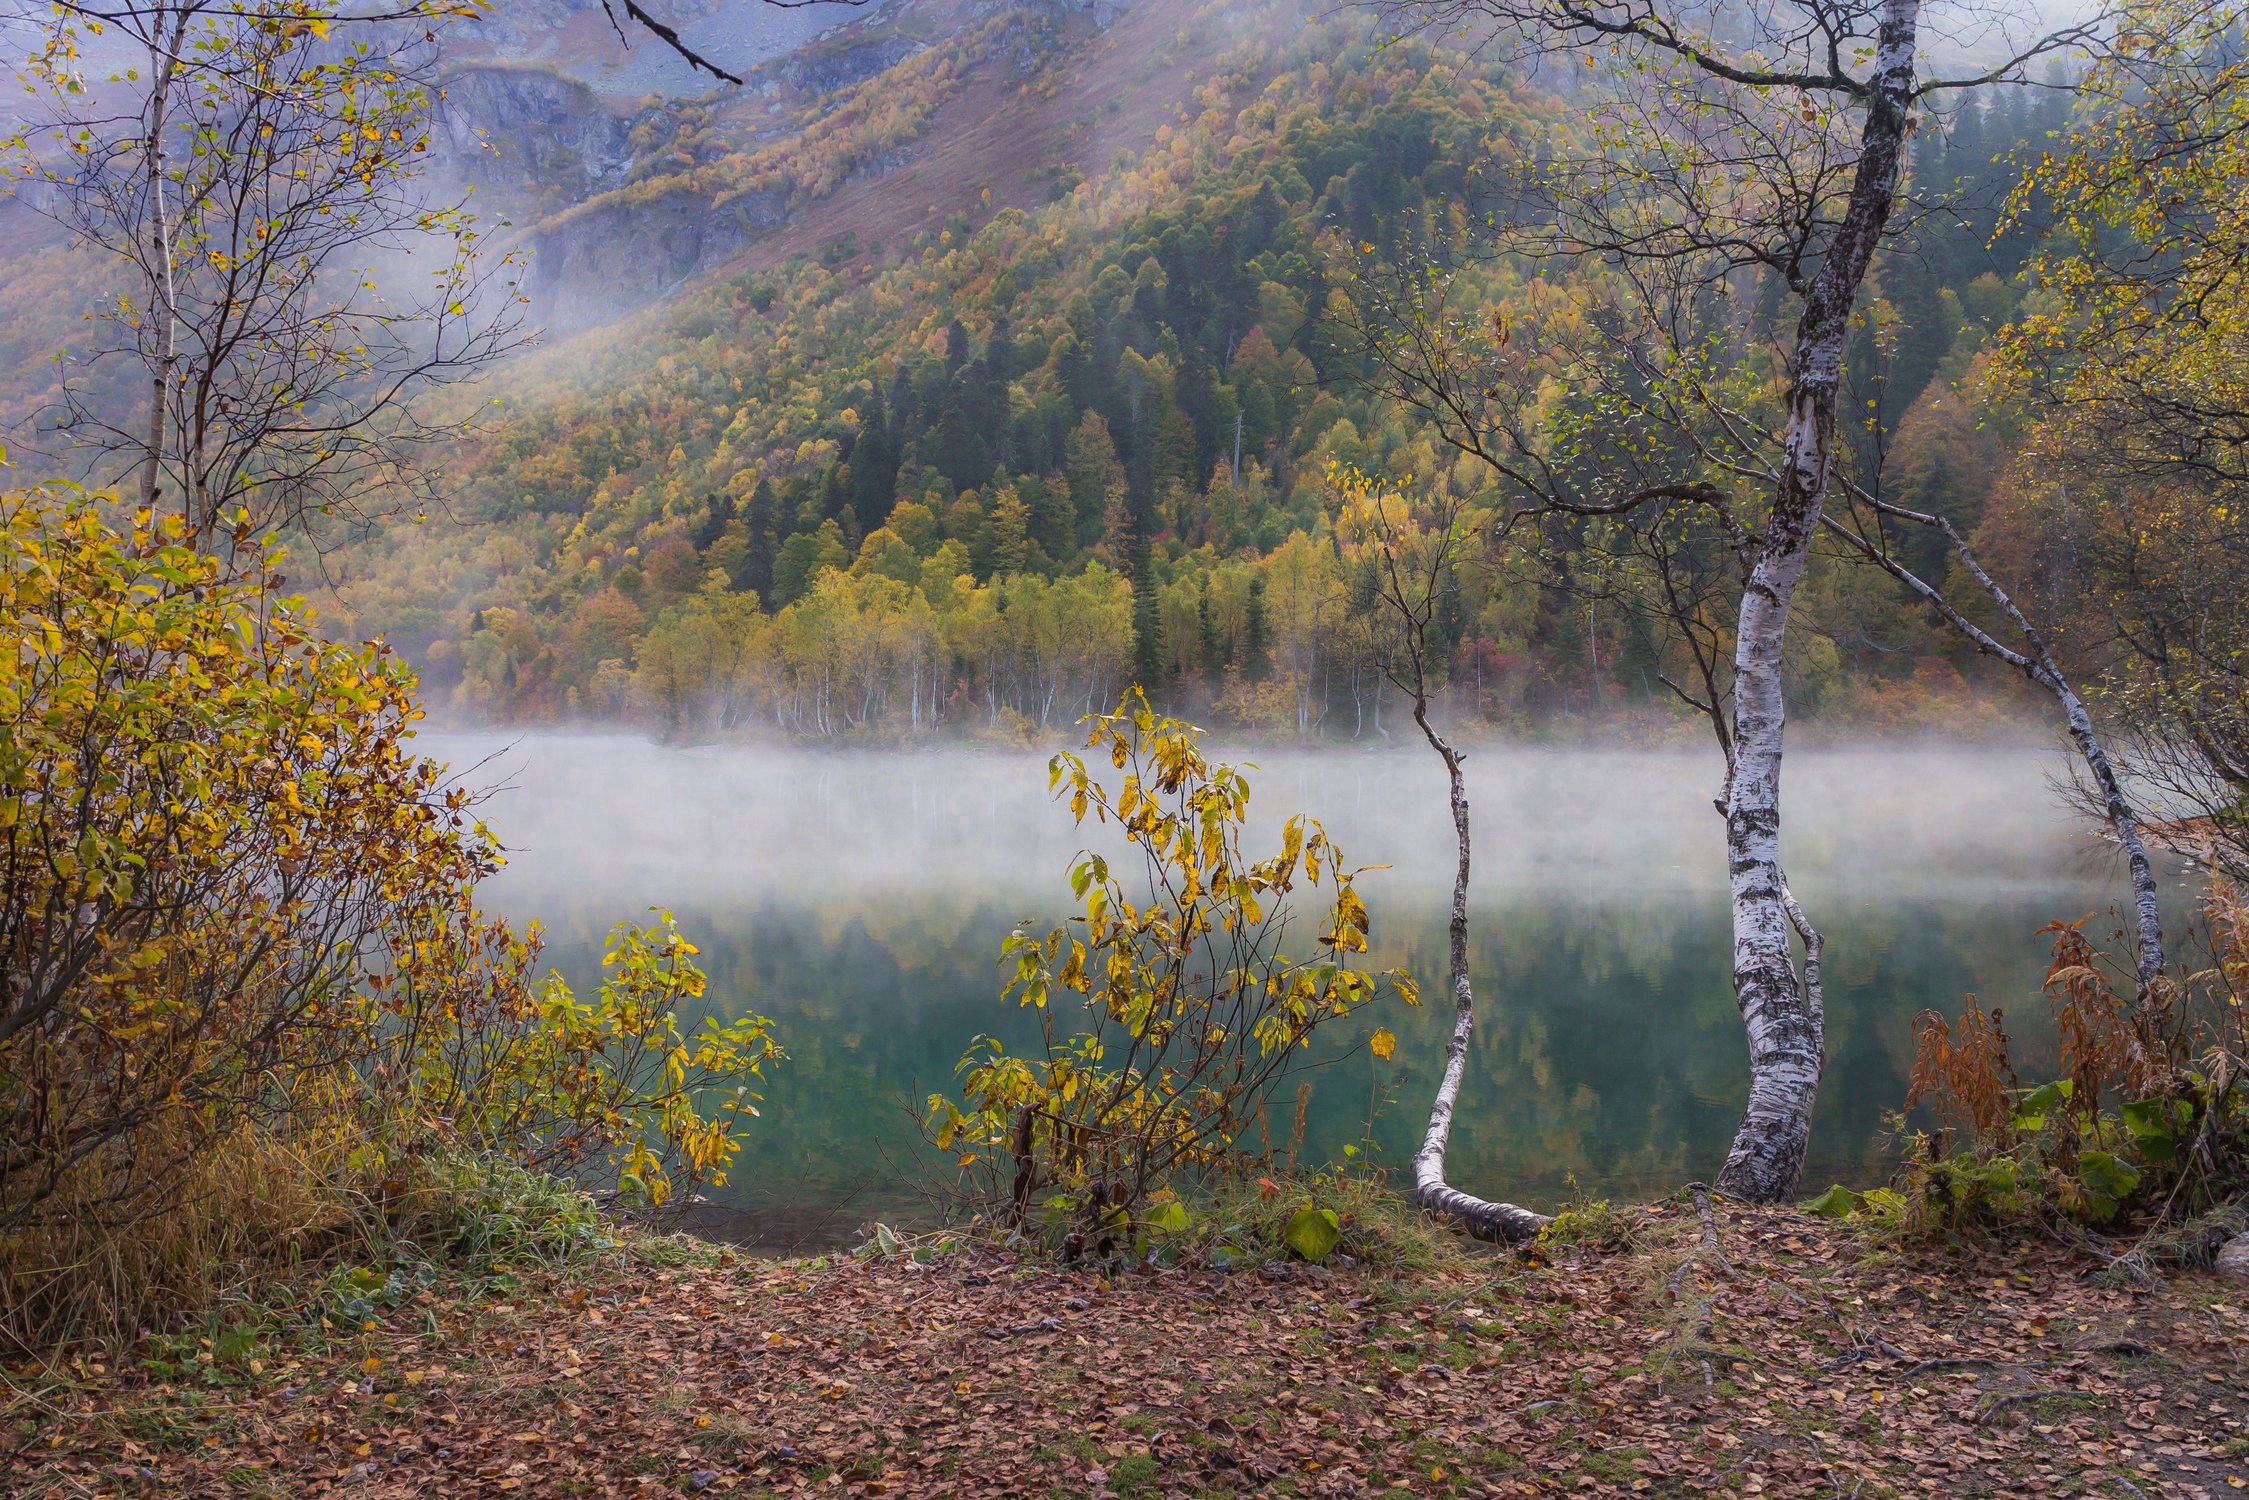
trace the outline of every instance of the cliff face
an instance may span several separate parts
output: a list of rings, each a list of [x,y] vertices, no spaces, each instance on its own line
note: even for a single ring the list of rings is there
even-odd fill
[[[700,271],[716,268],[745,250],[760,232],[782,225],[787,217],[779,194],[757,192],[716,207],[700,194],[678,190],[650,200],[591,205],[536,233],[525,291],[531,299],[533,319],[554,339],[601,325],[654,302]]]
[[[536,67],[494,64],[470,66],[446,76],[434,114],[432,136],[442,168],[490,190],[576,199],[621,182],[632,164],[631,121],[606,108],[587,84]]]
[[[1125,0],[862,0],[778,9],[767,0],[648,0],[697,49],[746,74],[743,86],[715,86],[643,32],[623,48],[595,0],[525,0],[452,29],[431,136],[438,197],[469,191],[494,248],[527,253],[521,283],[532,319],[550,340],[585,331],[650,305],[691,279],[753,252],[773,260],[908,239],[948,211],[1017,198],[1028,155],[1076,150],[1087,126],[1066,137],[1046,128],[1057,107],[1026,95],[1022,85],[1052,67],[1069,71],[1076,45],[1098,36],[1125,14]]]
[[[642,29],[628,23],[622,38],[598,0],[511,0],[508,5],[489,8],[457,30],[457,55],[465,58],[532,63],[592,86],[603,98],[629,106],[650,95],[696,97],[722,86],[722,80],[694,67]],[[738,76],[787,56],[840,27],[867,19],[885,0],[689,0],[644,0],[650,13],[674,27],[696,52]]]
[[[810,47],[791,55],[778,66],[779,78],[789,87],[807,95],[825,95],[867,81],[921,51],[926,44],[913,36],[896,33],[861,42]]]
[[[515,74],[485,74],[490,107],[549,135],[557,152],[603,166],[576,207],[543,220],[530,236],[532,259],[526,283],[535,318],[557,337],[584,330],[648,305],[696,274],[715,269],[810,207],[776,188],[714,189],[692,171],[706,157],[689,149],[679,185],[650,194],[645,186],[628,195],[602,195],[597,191],[660,173],[634,170],[633,125],[609,115],[608,131],[584,123],[567,135],[558,111],[582,121],[592,95],[569,100],[505,82]],[[801,118],[817,118],[827,97],[879,77],[931,45],[920,36],[893,31],[866,38],[847,37],[802,50],[751,77],[746,96],[769,110],[805,110]],[[878,176],[914,158],[910,146],[863,151],[850,162],[847,181]]]

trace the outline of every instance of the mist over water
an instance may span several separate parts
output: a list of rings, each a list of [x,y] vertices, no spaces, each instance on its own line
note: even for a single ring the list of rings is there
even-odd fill
[[[868,1218],[912,1218],[913,1115],[978,1032],[1031,1042],[1029,1018],[998,1004],[997,945],[1018,920],[1050,925],[1068,913],[1067,866],[1081,848],[1115,849],[1113,831],[1079,827],[1047,795],[1046,753],[668,749],[623,736],[443,736],[420,743],[493,793],[482,810],[511,852],[485,897],[497,911],[546,923],[549,960],[579,985],[596,981],[602,938],[612,923],[666,905],[702,949],[716,1007],[772,1015],[791,1057],[773,1076],[724,1199],[750,1239],[777,1246],[841,1241]],[[1470,939],[1479,1024],[1450,1166],[1460,1186],[1549,1207],[1570,1190],[1631,1197],[1716,1171],[1746,1085],[1745,1046],[1730,992],[1730,942],[1715,753],[1490,747],[1469,756],[1475,847]],[[2039,925],[2113,907],[2123,889],[2111,855],[2054,795],[2059,756],[2027,749],[1886,748],[1792,753],[1784,782],[1784,856],[1792,884],[1826,939],[1830,1058],[1806,1188],[1886,1176],[1881,1118],[1902,1101],[1918,1011],[1957,1008],[1965,992],[2004,1007],[2027,1073],[2052,1061]],[[1298,809],[1321,819],[1353,864],[1391,866],[1363,877],[1376,964],[1408,967],[1431,999],[1384,1017],[1402,1042],[1387,1064],[1361,1052],[1317,1074],[1302,1152],[1324,1160],[1371,1133],[1379,1160],[1403,1170],[1416,1146],[1451,1017],[1443,986],[1453,847],[1441,764],[1400,749],[1240,751],[1252,774],[1253,853]],[[1274,1144],[1285,1151],[1293,1098],[1274,1109]]]

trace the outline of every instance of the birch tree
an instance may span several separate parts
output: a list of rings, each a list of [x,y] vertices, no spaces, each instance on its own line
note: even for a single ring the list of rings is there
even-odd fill
[[[1810,971],[1798,967],[1794,944],[1801,912],[1787,892],[1780,865],[1783,669],[1789,611],[1821,527],[1829,480],[1839,460],[1838,417],[1853,319],[1870,267],[1900,204],[1901,157],[1916,109],[1940,92],[2020,76],[2028,64],[2087,35],[2082,27],[2016,41],[1996,22],[2001,62],[1947,76],[1927,66],[1921,0],[1795,0],[1747,11],[1680,0],[1400,0],[1387,9],[1405,27],[1486,27],[1538,59],[1574,59],[1615,81],[1584,90],[1592,150],[1580,159],[1552,159],[1510,186],[1519,247],[1610,266],[1644,311],[1703,312],[1754,289],[1794,314],[1776,318],[1770,360],[1786,374],[1765,501],[1737,524],[1745,567],[1733,633],[1723,810],[1733,935],[1733,986],[1750,1047],[1747,1107],[1718,1179],[1721,1189],[1752,1201],[1778,1201],[1797,1187],[1824,1062],[1824,1023]],[[1446,441],[1489,464],[1534,510],[1585,517],[1620,517],[1649,508],[1723,508],[1743,476],[1676,453],[1677,472],[1634,483],[1558,465],[1535,429],[1544,393],[1524,376],[1537,360],[1509,362],[1508,335],[1452,321],[1418,287],[1357,322],[1379,382],[1437,422]],[[1743,366],[1749,321],[1736,310],[1689,344]],[[1695,379],[1693,369],[1651,372],[1659,379]]]
[[[2072,746],[2086,771],[2097,808],[2124,855],[2132,887],[2137,1017],[2143,1041],[2151,1034],[2162,1007],[2161,978],[2166,956],[2157,882],[2138,816],[2107,744],[2074,680],[2016,598],[1986,567],[1948,518],[1891,504],[1853,484],[1849,489],[1855,512],[1849,519],[1823,516],[1823,526],[1856,553],[1893,577],[1980,653],[2018,671],[2056,701]],[[1941,533],[1953,549],[1957,568],[1998,612],[2019,644],[2010,646],[1976,620],[1947,593],[1912,570],[1901,559],[1883,523],[1902,522]]]
[[[246,514],[251,530],[286,526],[319,540],[313,521],[423,507],[442,497],[418,455],[464,426],[460,406],[434,416],[429,394],[467,381],[526,342],[514,256],[497,250],[462,200],[434,195],[421,172],[443,28],[495,8],[483,0],[408,0],[347,9],[315,0],[56,0],[22,75],[49,102],[46,122],[5,142],[15,171],[55,188],[56,215],[81,245],[110,259],[124,273],[88,347],[72,351],[61,406],[41,424],[78,471],[181,514],[196,546],[210,548]],[[601,0],[621,39],[639,29],[714,78],[741,83],[634,0]],[[134,401],[119,365],[138,366],[145,396]],[[781,9],[812,0],[765,0]]]
[[[1413,1160],[1416,1200],[1425,1211],[1448,1218],[1479,1238],[1514,1244],[1529,1240],[1548,1222],[1546,1216],[1507,1202],[1481,1198],[1450,1185],[1445,1168],[1450,1132],[1466,1072],[1475,1018],[1467,941],[1467,907],[1472,851],[1471,816],[1463,769],[1464,753],[1438,730],[1429,710],[1442,676],[1430,632],[1446,584],[1472,538],[1463,500],[1441,489],[1419,508],[1353,472],[1342,477],[1343,505],[1337,540],[1364,567],[1376,606],[1356,620],[1384,674],[1409,700],[1414,723],[1446,769],[1451,816],[1456,836],[1456,863],[1448,927],[1448,981],[1455,1005],[1455,1016],[1423,1141]]]
[[[320,538],[323,522],[426,505],[439,496],[421,455],[466,425],[461,407],[432,408],[435,393],[470,380],[525,341],[510,255],[493,251],[463,201],[435,195],[422,173],[437,54],[432,31],[353,25],[343,32],[296,0],[168,0],[131,11],[121,25],[146,53],[146,69],[122,68],[98,85],[85,76],[69,26],[57,26],[35,67],[52,101],[48,129],[22,143],[26,170],[54,189],[55,215],[79,243],[117,268],[119,284],[86,345],[69,353],[60,408],[39,438],[90,478],[137,488],[142,505],[178,513],[193,545],[211,550],[240,527]],[[145,376],[139,400],[124,369]]]

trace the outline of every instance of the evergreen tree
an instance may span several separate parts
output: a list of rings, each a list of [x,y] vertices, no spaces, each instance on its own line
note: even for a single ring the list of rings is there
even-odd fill
[[[1127,511],[1133,530],[1143,538],[1154,533],[1156,483],[1155,460],[1156,445],[1150,395],[1145,384],[1135,379],[1128,409],[1128,422],[1123,456]]]
[[[1055,343],[1050,359],[1056,385],[1073,409],[1089,409],[1096,404],[1090,375],[1092,364],[1087,344],[1073,329],[1066,328]]]
[[[1165,656],[1158,593],[1159,588],[1152,556],[1144,539],[1135,539],[1139,554],[1133,573],[1133,657],[1135,677],[1140,686],[1154,696],[1165,684]]]
[[[996,578],[1023,572],[1029,560],[1031,542],[1028,507],[1012,485],[998,485],[991,493],[987,531],[990,574]]]
[[[1102,539],[1107,513],[1113,496],[1121,496],[1124,486],[1123,470],[1108,424],[1097,411],[1088,410],[1073,432],[1066,447],[1065,474],[1077,545],[1082,549],[1096,545]]]
[[[945,391],[931,445],[925,450],[945,477],[961,490],[980,483],[991,473],[995,462],[990,425],[972,373],[949,383]]]
[[[1263,574],[1252,574],[1245,614],[1241,660],[1243,675],[1252,682],[1261,681],[1269,674],[1270,661],[1265,599],[1265,585]]]
[[[852,507],[862,535],[879,527],[893,505],[897,479],[898,455],[880,385],[874,385],[851,456],[852,482]]]
[[[1150,518],[1153,518],[1153,495],[1176,485],[1195,488],[1206,471],[1194,424],[1187,414],[1175,406],[1165,409],[1153,440]]]
[[[1244,216],[1242,254],[1246,257],[1259,256],[1271,245],[1276,234],[1286,219],[1286,208],[1268,176],[1260,179],[1257,191]]]
[[[689,540],[698,552],[706,551],[718,541],[735,515],[735,504],[731,494],[721,493],[711,498],[703,517],[689,533]]]
[[[1011,326],[1008,318],[1002,314],[995,318],[988,331],[982,361],[985,379],[990,390],[1003,398],[1007,387],[1014,377],[1014,356]]]
[[[1059,564],[1069,564],[1076,552],[1076,519],[1073,496],[1068,484],[1059,478],[1026,475],[1014,482],[1028,509],[1031,538],[1048,558]]]
[[[830,465],[821,479],[818,501],[818,513],[821,518],[836,520],[841,530],[852,540],[863,533],[854,510],[850,466],[847,462]]]
[[[1210,573],[1206,572],[1201,575],[1197,607],[1197,620],[1200,637],[1202,672],[1214,682],[1223,672],[1228,654],[1216,628]]]
[[[730,582],[736,590],[753,592],[771,608],[773,591],[774,564],[779,544],[776,497],[770,480],[760,477],[743,514],[747,546]]]

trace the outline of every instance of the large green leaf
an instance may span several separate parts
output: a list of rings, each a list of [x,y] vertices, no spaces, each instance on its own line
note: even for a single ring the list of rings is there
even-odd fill
[[[2185,1100],[2148,1099],[2124,1104],[2119,1113],[2141,1154],[2151,1161],[2170,1162],[2175,1156],[2180,1134],[2192,1120],[2192,1106]]]
[[[2128,1196],[2141,1179],[2141,1174],[2134,1168],[2111,1153],[2099,1151],[2088,1151],[2079,1156],[2078,1175],[2082,1183],[2092,1192],[2114,1203],[2119,1203]]]
[[[1860,1208],[1860,1200],[1857,1194],[1837,1183],[1803,1206],[1805,1211],[1818,1216],[1838,1219],[1846,1217]]]
[[[2024,1094],[2012,1114],[2011,1123],[2015,1129],[2027,1133],[2037,1133],[2044,1128],[2047,1114],[2066,1103],[2075,1092],[2072,1080],[2063,1079],[2049,1082]]]
[[[1340,1239],[1339,1217],[1333,1210],[1307,1205],[1291,1219],[1284,1232],[1284,1243],[1305,1260],[1317,1263],[1322,1262],[1333,1253]]]

